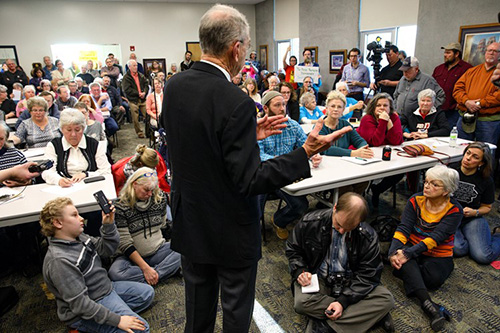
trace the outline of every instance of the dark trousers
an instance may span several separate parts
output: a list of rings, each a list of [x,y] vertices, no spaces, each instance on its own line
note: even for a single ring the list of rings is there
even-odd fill
[[[306,196],[294,196],[287,194],[283,191],[277,189],[273,194],[279,198],[285,201],[286,205],[281,207],[274,215],[274,224],[281,228],[286,228],[287,225],[300,218],[305,214],[309,206],[309,203]],[[267,198],[268,194],[259,195],[259,199],[261,208],[261,216],[264,211],[265,205]]]
[[[349,93],[348,96],[355,99],[359,101],[363,101],[364,100],[364,96],[363,92],[351,92],[353,93]]]
[[[397,277],[403,280],[405,291],[407,296],[412,296],[413,292],[424,289],[435,290],[441,286],[450,275],[454,268],[453,258],[451,257],[440,258],[422,255],[415,259],[411,259],[402,266],[400,270],[394,270],[393,274]]]
[[[257,268],[257,262],[250,266],[237,268],[218,265],[194,263],[186,257],[182,255],[181,260],[185,284],[186,321],[185,332],[213,332],[216,318],[218,298],[220,289],[223,314],[223,332],[227,333],[232,332],[237,333],[248,332],[252,318],[255,295],[255,287]]]

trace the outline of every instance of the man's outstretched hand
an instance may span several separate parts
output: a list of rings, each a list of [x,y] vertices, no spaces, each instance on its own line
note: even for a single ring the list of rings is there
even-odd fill
[[[343,135],[352,130],[352,126],[347,126],[330,134],[326,135],[319,135],[320,130],[323,126],[324,121],[322,117],[318,121],[311,132],[309,134],[306,141],[303,146],[306,153],[309,158],[316,154],[328,149],[336,140],[340,139]]]
[[[286,124],[282,124],[288,120],[288,118],[281,115],[268,117],[270,116],[266,115],[263,118],[257,119],[257,130],[256,128],[257,136],[257,140],[262,140],[272,135],[278,134],[282,133],[281,129],[286,128]]]

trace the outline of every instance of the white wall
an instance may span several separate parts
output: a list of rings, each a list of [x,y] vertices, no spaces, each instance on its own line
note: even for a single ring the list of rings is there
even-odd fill
[[[299,37],[299,0],[276,0],[275,17],[276,22],[275,33],[275,40],[281,40],[297,38]]]
[[[16,45],[19,59],[26,72],[30,71],[32,62],[42,62],[43,55],[51,55],[50,44],[68,43],[121,44],[123,58],[121,64],[128,59],[130,45],[134,45],[138,59],[149,58],[166,58],[168,64],[175,62],[179,64],[185,54],[185,41],[198,41],[198,28],[200,17],[212,6],[208,4],[140,2],[88,2],[78,1],[30,0],[20,1],[2,0],[0,14],[1,45]],[[246,16],[251,28],[251,38],[255,41],[255,5],[239,5],[235,7]]]
[[[360,28],[360,31],[364,31],[410,25],[416,25],[418,17],[419,0],[361,0]]]

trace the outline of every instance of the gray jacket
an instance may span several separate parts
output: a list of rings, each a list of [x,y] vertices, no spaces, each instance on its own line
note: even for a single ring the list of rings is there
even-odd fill
[[[410,82],[403,76],[396,87],[394,94],[394,99],[396,111],[401,115],[404,114],[408,116],[416,110],[419,106],[417,97],[419,92],[425,89],[431,89],[436,93],[436,97],[434,105],[438,110],[445,100],[445,94],[443,90],[432,76],[426,74],[419,71],[414,80]]]
[[[109,294],[113,287],[106,270],[102,267],[100,256],[105,256],[109,257],[114,254],[119,243],[119,235],[115,224],[104,224],[101,228],[102,237],[96,238],[82,233],[75,242],[50,237],[48,251],[43,262],[43,275],[48,288],[56,296],[57,310],[59,319],[69,325],[81,319],[93,320],[99,324],[105,324],[117,327],[121,317],[96,302]]]

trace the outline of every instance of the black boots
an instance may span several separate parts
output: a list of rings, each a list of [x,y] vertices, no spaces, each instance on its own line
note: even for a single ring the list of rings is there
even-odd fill
[[[394,322],[390,313],[388,313],[375,325],[382,327],[382,329],[386,332],[390,333],[395,332]]]
[[[438,305],[434,303],[429,299],[428,299],[422,304],[422,308],[426,314],[430,319],[430,324],[431,328],[435,331],[440,331],[444,326],[445,320],[450,321],[450,313],[442,306]]]

